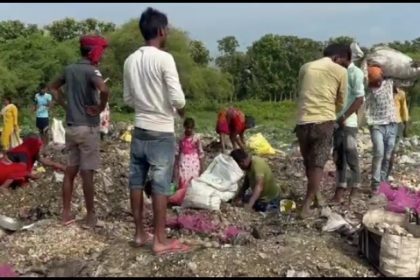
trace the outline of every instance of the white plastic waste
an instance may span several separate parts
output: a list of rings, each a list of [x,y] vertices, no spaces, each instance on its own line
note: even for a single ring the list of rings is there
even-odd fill
[[[359,46],[357,42],[352,42],[350,46],[352,53],[352,61],[356,61],[362,58],[363,58],[364,54],[360,47]]]
[[[59,173],[55,171],[54,172],[54,177],[56,182],[59,183],[63,182],[64,180],[64,173]]]
[[[329,207],[324,207],[321,212],[321,216],[324,217],[328,218],[327,222],[325,226],[323,226],[322,230],[328,232],[332,232],[338,230],[343,227],[347,227],[347,228],[351,229],[352,227],[342,216],[337,213],[333,212]]]
[[[227,201],[233,198],[238,188],[238,182],[244,176],[243,172],[234,160],[229,155],[219,154],[213,161],[202,175],[198,178],[193,180],[187,190],[182,207],[189,208],[199,208],[213,210],[219,210],[221,201]]]
[[[65,143],[65,129],[64,129],[62,121],[55,118],[53,118],[53,121],[51,129],[53,141],[53,143],[58,144],[64,145]]]

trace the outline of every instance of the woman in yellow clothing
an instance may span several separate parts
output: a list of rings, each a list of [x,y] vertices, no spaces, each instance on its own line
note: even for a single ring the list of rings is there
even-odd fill
[[[5,150],[9,150],[11,147],[11,142],[12,136],[14,133],[18,133],[19,130],[18,125],[18,111],[17,107],[13,104],[12,103],[11,98],[7,97],[5,99],[5,105],[3,109],[1,110],[1,114],[3,118],[3,128],[1,140],[2,148]]]

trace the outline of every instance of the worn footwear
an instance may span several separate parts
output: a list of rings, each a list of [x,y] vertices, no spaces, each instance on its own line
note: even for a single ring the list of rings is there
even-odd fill
[[[173,240],[167,248],[159,250],[153,250],[156,255],[158,256],[162,256],[170,254],[182,253],[186,253],[190,251],[191,250],[190,247],[184,244],[183,244],[178,240]]]

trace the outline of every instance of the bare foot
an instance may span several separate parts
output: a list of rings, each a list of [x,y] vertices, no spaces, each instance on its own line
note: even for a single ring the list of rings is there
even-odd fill
[[[95,228],[95,225],[96,227],[98,221],[95,215],[88,215],[90,216],[86,216],[83,220],[83,228],[87,228],[85,229],[91,228]]]
[[[168,254],[181,253],[185,253],[190,251],[190,247],[184,244],[183,244],[178,240],[167,240],[164,244],[160,243],[156,243],[156,239],[153,246],[153,251],[155,254],[159,256]]]
[[[358,199],[360,195],[360,191],[358,189],[354,188],[352,188],[349,198],[350,203]]]
[[[334,204],[341,204],[343,201],[343,196],[345,192],[345,189],[341,188],[337,188],[334,196],[331,201]]]
[[[308,208],[304,208],[304,206],[299,213],[298,216],[298,217],[303,220],[314,216],[315,213]]]
[[[152,243],[153,241],[154,236],[153,234],[144,232],[144,233],[137,235],[139,236],[134,236],[132,243],[134,247],[141,247],[147,244],[148,243]]]
[[[64,214],[63,212],[62,219],[62,224],[65,226],[69,225],[74,222],[75,222],[75,216],[71,214]]]
[[[325,206],[325,201],[323,197],[320,192],[317,192],[315,196],[314,202],[314,206],[317,207],[321,207]]]

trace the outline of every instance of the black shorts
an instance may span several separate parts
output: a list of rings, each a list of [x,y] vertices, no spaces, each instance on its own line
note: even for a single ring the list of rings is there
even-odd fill
[[[36,118],[36,125],[40,132],[42,134],[46,133],[47,129],[48,131],[49,123],[49,118]]]
[[[24,153],[19,153],[7,152],[7,156],[11,162],[12,161],[14,163],[23,163],[28,164],[29,160],[26,154]]]

